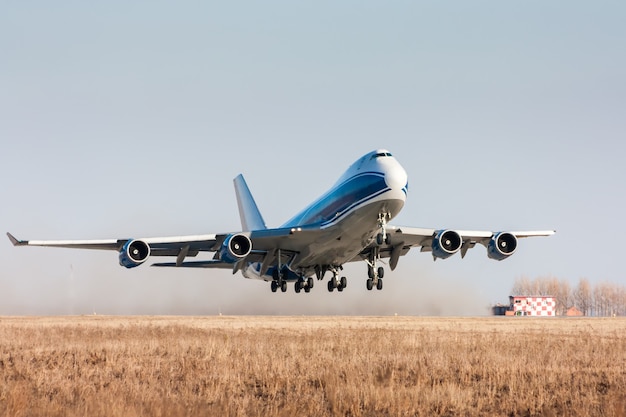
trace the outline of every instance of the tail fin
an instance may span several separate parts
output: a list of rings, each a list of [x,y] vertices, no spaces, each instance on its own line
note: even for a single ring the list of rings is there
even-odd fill
[[[266,229],[267,228],[264,220],[258,208],[243,176],[240,174],[233,180],[235,188],[242,228],[244,232],[249,231]]]

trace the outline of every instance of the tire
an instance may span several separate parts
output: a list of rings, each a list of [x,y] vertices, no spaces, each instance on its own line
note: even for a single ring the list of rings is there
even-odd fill
[[[328,290],[329,292],[333,292],[334,288],[333,284],[332,279],[328,281],[328,286],[327,284]]]
[[[271,284],[271,290],[274,294],[277,291],[278,287],[278,286],[276,281],[272,281]]]
[[[366,286],[367,290],[372,290],[373,286],[373,281],[372,279],[368,279],[366,282]]]
[[[300,282],[297,282],[294,284],[294,288],[296,293],[300,293],[302,288],[301,289],[301,284]]]
[[[283,292],[283,293],[287,291],[287,282],[285,281],[283,281],[281,285],[281,292]]]
[[[309,291],[314,287],[314,279],[311,277],[310,276],[307,280],[308,287]]]
[[[379,279],[377,283],[377,290],[382,290],[383,288],[383,283],[382,279]]]
[[[376,241],[377,245],[380,246],[384,243],[384,238],[382,233],[378,233],[380,234],[377,234]]]
[[[373,267],[368,265],[368,277],[371,279],[375,278],[374,277],[374,269]]]
[[[377,268],[379,269],[377,270],[378,274],[378,278],[380,279],[384,277],[384,269],[382,266]]]
[[[341,277],[340,282],[340,287],[341,285],[342,289],[345,289],[347,286],[347,281],[346,277]]]

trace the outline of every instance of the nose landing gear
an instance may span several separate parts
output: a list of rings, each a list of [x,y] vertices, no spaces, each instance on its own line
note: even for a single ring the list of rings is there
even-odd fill
[[[367,290],[372,290],[375,286],[378,290],[382,290],[383,286],[384,269],[382,266],[378,266],[378,262],[380,259],[379,247],[375,246],[371,251],[368,260],[366,261],[368,264],[368,278],[366,282],[366,286]]]
[[[387,220],[391,218],[391,214],[386,212],[381,212],[378,216],[378,221],[377,219],[378,226],[381,230],[376,236],[376,242],[378,246],[382,246],[384,244],[390,244],[390,239],[387,233],[386,228],[387,224]]]

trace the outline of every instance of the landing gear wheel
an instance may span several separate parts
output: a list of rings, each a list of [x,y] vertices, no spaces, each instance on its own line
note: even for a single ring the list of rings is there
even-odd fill
[[[373,267],[368,265],[368,277],[371,279],[375,278],[374,277],[374,269]]]
[[[311,287],[307,286],[305,286],[304,289],[305,293],[309,293],[311,291]]]
[[[328,281],[328,288],[329,292],[332,292],[337,287],[338,291],[342,291],[345,287],[345,285],[342,286],[342,281],[338,276],[338,272],[343,269],[341,266],[333,266],[331,270],[333,274],[332,278]],[[343,277],[343,281],[345,284],[345,277]]]
[[[379,246],[383,245],[385,239],[382,233],[378,233],[376,237],[376,242],[378,246]]]
[[[384,269],[382,266],[377,268],[379,269],[377,270],[378,274],[378,278],[380,279],[384,277]]]
[[[278,286],[276,281],[272,281],[271,284],[271,290],[274,294],[277,291],[278,287]]]
[[[300,293],[302,288],[301,289],[301,284],[300,282],[297,282],[294,284],[294,288],[296,293]]]
[[[312,277],[309,277],[307,281],[307,287],[304,289],[308,288],[308,291],[305,292],[309,292],[314,286],[314,281]]]
[[[370,277],[368,280],[367,278],[366,284],[367,290],[372,290],[373,286],[373,281]]]
[[[341,277],[340,281],[340,285],[342,289],[345,289],[347,286],[347,280],[345,276],[343,277]]]
[[[279,273],[278,269],[274,269],[272,276],[274,280],[277,284],[277,287],[280,287],[282,290],[282,285],[285,283],[282,278],[283,278],[282,274]],[[287,290],[283,290],[283,292],[285,291]]]
[[[383,282],[382,279],[378,279],[377,285],[376,286],[377,290],[382,290],[383,286]]]
[[[287,282],[285,281],[283,281],[281,285],[281,292],[283,292],[283,293],[287,291]]]

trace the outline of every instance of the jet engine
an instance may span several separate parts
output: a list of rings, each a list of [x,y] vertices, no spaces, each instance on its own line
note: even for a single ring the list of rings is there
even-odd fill
[[[242,234],[232,234],[227,236],[222,245],[219,253],[219,257],[221,261],[229,263],[235,263],[244,258],[251,252],[252,246],[251,240],[246,236]]]
[[[150,247],[145,241],[130,239],[125,243],[120,252],[119,257],[119,264],[127,268],[131,268],[136,267],[145,262],[150,255]]]
[[[514,253],[517,247],[517,240],[516,236],[511,233],[507,232],[499,232],[492,237],[488,245],[488,257],[500,261],[505,259]]]
[[[436,233],[431,246],[433,256],[436,258],[446,259],[455,253],[460,249],[463,242],[461,236],[456,231],[450,230],[441,230]]]

